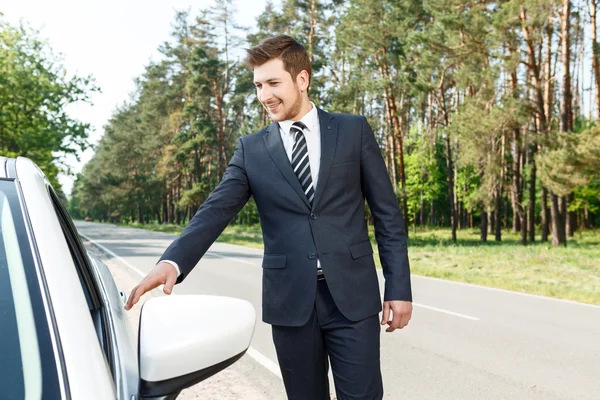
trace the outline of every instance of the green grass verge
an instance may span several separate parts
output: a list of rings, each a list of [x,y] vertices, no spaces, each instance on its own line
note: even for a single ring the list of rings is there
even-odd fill
[[[411,229],[409,243],[409,255],[412,273],[420,275],[476,284],[600,305],[600,231],[596,230],[577,233],[574,238],[569,238],[567,248],[552,248],[550,243],[536,243],[525,246],[519,244],[517,235],[510,232],[503,232],[503,242],[490,241],[484,244],[479,241],[479,232],[475,230],[459,230],[457,244],[451,244],[449,229],[431,229],[415,231]],[[263,249],[262,236],[260,226],[228,226],[218,240],[222,242]],[[141,225],[124,225],[177,234],[183,230],[183,226],[151,224]],[[376,254],[377,248],[372,227],[370,227],[370,236]],[[381,267],[377,253],[375,259],[377,267]]]

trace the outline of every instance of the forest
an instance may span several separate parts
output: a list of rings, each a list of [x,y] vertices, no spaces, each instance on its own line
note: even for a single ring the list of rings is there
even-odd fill
[[[147,65],[136,81],[136,92],[115,110],[91,159],[77,177],[69,202],[69,210],[75,218],[90,216],[97,220],[126,223],[185,224],[220,181],[238,138],[260,129],[271,122],[256,97],[252,73],[244,63],[244,49],[276,34],[291,34],[307,48],[313,67],[310,99],[326,111],[365,114],[375,133],[409,231],[426,227],[444,227],[454,243],[463,230],[477,230],[479,241],[501,241],[505,234],[517,235],[520,243],[546,242],[563,247],[576,232],[600,227],[600,129],[596,122],[600,115],[600,49],[597,36],[597,0],[478,0],[285,0],[267,5],[251,28],[236,24],[234,0],[217,0],[214,6],[191,16],[190,11],[178,11],[172,23],[172,33],[159,48],[162,58]],[[12,43],[0,50],[0,128],[0,150],[3,155],[21,153],[39,161],[54,180],[58,167],[51,157],[88,146],[85,126],[69,119],[50,103],[33,110],[11,98],[15,85],[25,85],[17,71],[11,76],[11,63],[26,63],[27,57],[35,57],[35,43],[17,43],[28,35],[4,23],[0,28],[1,41]],[[89,78],[76,78],[61,85],[37,83],[36,90],[60,90],[66,99],[82,101],[91,90],[97,90]],[[252,199],[231,223],[235,225],[257,225],[260,219]]]

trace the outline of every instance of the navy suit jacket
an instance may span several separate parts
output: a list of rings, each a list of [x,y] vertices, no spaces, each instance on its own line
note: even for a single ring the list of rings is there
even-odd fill
[[[262,313],[264,322],[284,326],[301,326],[307,322],[313,309],[316,292],[316,263],[319,258],[331,294],[340,312],[348,319],[358,321],[381,312],[381,298],[371,244],[365,222],[365,198],[370,208],[385,281],[384,300],[412,300],[406,231],[380,149],[365,117],[354,115],[328,113],[318,109],[321,138],[321,156],[319,177],[312,208],[304,194],[285,151],[277,122],[264,129],[240,138],[221,182],[202,205],[181,234],[167,249],[160,260],[174,260],[182,270],[177,282],[183,281],[205,253],[252,195],[256,201],[264,240]]]

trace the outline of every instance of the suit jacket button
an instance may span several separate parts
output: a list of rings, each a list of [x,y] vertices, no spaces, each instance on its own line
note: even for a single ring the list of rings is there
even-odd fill
[[[314,213],[311,213],[310,215],[311,219],[315,220],[318,219],[318,215]]]
[[[311,260],[316,258],[316,254],[313,252],[312,252],[308,254],[308,258],[311,259]]]

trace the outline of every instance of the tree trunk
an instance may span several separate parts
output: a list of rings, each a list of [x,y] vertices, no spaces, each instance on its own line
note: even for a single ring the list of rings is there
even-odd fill
[[[406,220],[408,216],[407,198],[404,192],[406,184],[404,158],[403,139],[403,128],[401,124],[393,86],[392,86],[389,66],[386,60],[386,49],[384,48],[379,54],[376,59],[379,64],[379,68],[380,72],[386,81],[389,82],[384,89],[384,96],[386,97],[389,110],[389,118],[392,123],[396,146],[398,163],[397,178],[399,178],[403,192],[402,195],[402,211]],[[404,94],[402,92],[401,105],[402,106]]]
[[[528,222],[529,240],[532,244],[535,240],[535,216],[536,206],[535,208],[536,200],[536,180],[537,170],[535,158],[535,150],[537,146],[534,144],[532,145],[531,168],[530,172],[529,193],[529,199]],[[526,232],[525,234],[526,229],[522,229],[521,236],[522,240],[525,240]]]
[[[309,23],[308,48],[307,50],[309,58],[309,62],[312,64],[313,63],[315,42],[315,37],[317,21],[316,0],[309,0]]]
[[[548,235],[550,232],[550,222],[548,206],[548,189],[542,187],[542,237],[541,242],[548,242]]]
[[[596,110],[596,118],[600,118],[600,62],[599,57],[600,48],[597,39],[597,22],[596,18],[597,14],[597,0],[588,0],[590,19],[592,42],[592,63],[594,75],[595,92]]]
[[[486,212],[482,209],[481,215],[480,228],[480,238],[482,242],[487,242],[488,221],[488,216]]]
[[[495,220],[494,224],[495,238],[496,241],[501,241],[502,239],[501,235],[502,221],[501,222],[502,216],[502,186],[500,186],[497,191],[495,202],[495,208],[494,216]]]
[[[513,222],[513,230],[514,232],[526,230],[525,217],[525,213],[523,205],[523,189],[521,171],[521,159],[522,155],[520,147],[521,147],[520,130],[519,128],[513,130],[513,141],[512,145],[513,159],[512,194]],[[521,244],[526,244],[522,239]]]
[[[572,131],[572,97],[571,84],[570,61],[570,14],[571,0],[562,0],[561,23],[561,59],[563,66],[562,88],[561,107],[561,131],[566,132]]]
[[[572,129],[572,103],[570,65],[570,9],[571,5],[570,0],[562,0],[561,21],[561,59],[563,68],[561,106],[560,127],[562,132],[570,132]],[[557,196],[550,190],[551,213],[553,221],[552,224],[552,242],[553,246],[566,245],[566,236],[565,231],[566,225],[565,216],[566,214],[565,201],[560,202]]]
[[[168,223],[169,223],[168,203],[168,194],[167,194],[164,199],[162,205],[162,221]]]
[[[223,92],[219,91],[218,83],[215,79],[213,82],[213,89],[215,92],[216,107],[217,115],[217,173],[219,177],[222,177],[225,171],[227,165],[227,161],[225,151],[225,133],[224,128],[225,124],[223,112]]]
[[[178,179],[177,185],[177,189],[176,193],[175,202],[178,202],[181,197],[180,198],[181,178],[180,176]],[[178,208],[179,207],[175,206],[176,224],[181,224],[181,213]]]
[[[457,238],[456,235],[457,224],[456,215],[456,209],[454,201],[455,196],[454,193],[454,175],[453,154],[449,134],[446,130],[445,136],[446,160],[448,175],[448,192],[450,215],[450,221],[452,233],[451,234],[453,243],[456,243]],[[445,97],[445,89],[442,83],[440,90],[442,110],[446,126],[450,125],[449,124],[448,111],[446,106]]]
[[[395,148],[394,137],[391,133],[387,137],[386,155],[387,167],[388,171],[389,171],[392,182],[397,183],[397,177],[396,172],[397,164],[395,161],[395,154],[394,150]]]
[[[559,197],[552,192],[552,190],[548,190],[550,199],[550,208],[552,220],[552,246],[566,246],[565,228],[565,224],[561,214],[560,206],[559,201]]]
[[[388,87],[384,87],[384,101],[385,117],[386,127],[393,127],[388,137],[388,142],[390,145],[389,151],[391,164],[390,167],[392,182],[394,183],[394,187],[399,181],[399,171],[398,158],[396,152],[398,148],[396,143],[397,139],[395,132],[393,128],[394,123],[392,119],[391,112],[391,100],[389,95],[389,91]],[[380,67],[380,71],[384,71],[382,67]]]
[[[513,131],[512,144],[511,148],[513,161],[512,190],[513,227],[514,232],[520,231],[522,223],[524,220],[523,193],[522,187],[521,164],[522,153],[521,150],[521,139],[520,128],[515,128]],[[513,97],[518,99],[518,78],[516,68],[511,73],[511,85]],[[509,53],[511,54],[515,51],[509,45]]]
[[[454,201],[454,184],[452,152],[450,140],[448,133],[446,133],[446,157],[448,173],[448,194],[450,205],[450,220],[452,232],[452,241],[455,243],[457,239],[456,236],[457,223],[456,218],[456,211]]]
[[[552,21],[548,21],[546,25],[546,34],[545,38],[546,42],[546,52],[544,66],[544,76],[543,107],[543,112],[546,121],[550,118],[552,106],[553,98],[552,62],[552,47],[553,25]],[[546,134],[546,131],[541,133]]]
[[[569,237],[573,237],[577,226],[576,219],[576,215],[575,211],[568,211],[568,207],[574,202],[574,194],[570,193],[566,198],[567,217],[566,222],[566,235]]]
[[[546,25],[545,45],[546,49],[544,67],[544,106],[544,114],[548,119],[551,113],[553,99],[553,91],[552,52],[553,22],[549,20]],[[542,222],[541,242],[547,242],[550,229],[550,215],[551,213],[548,206],[548,189],[542,186],[541,201],[541,224]],[[548,132],[540,132],[545,135]]]

